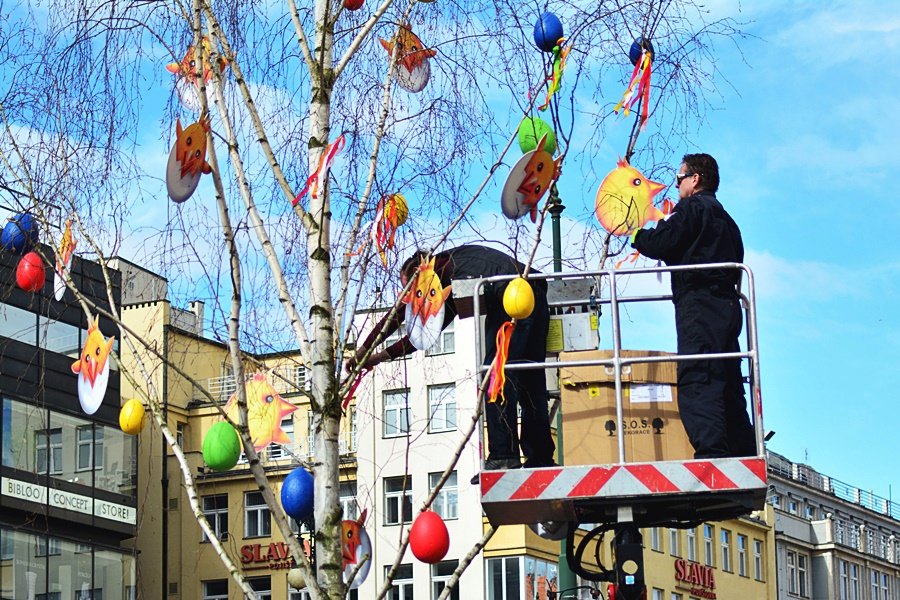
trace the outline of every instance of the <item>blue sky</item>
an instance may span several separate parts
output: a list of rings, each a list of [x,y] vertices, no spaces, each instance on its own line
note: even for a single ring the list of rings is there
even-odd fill
[[[721,86],[722,95],[680,151],[707,152],[718,158],[722,180],[718,196],[741,227],[747,252],[746,260],[756,276],[765,427],[776,432],[768,447],[796,462],[806,462],[824,474],[882,496],[900,499],[900,471],[894,461],[900,446],[893,430],[900,380],[900,317],[896,308],[900,289],[900,261],[895,227],[900,213],[895,187],[900,171],[899,135],[900,83],[895,71],[900,52],[900,17],[880,2],[747,2],[713,2],[714,15],[735,15],[752,37],[740,42],[740,52],[728,43],[717,46],[717,65],[734,87]],[[563,190],[566,205],[578,209],[578,192]],[[677,168],[681,152],[672,156],[673,169]]]
[[[718,158],[722,179],[719,197],[743,230],[748,263],[756,275],[765,427],[777,432],[769,448],[835,478],[885,497],[900,498],[900,472],[892,463],[899,448],[892,427],[900,375],[895,359],[900,353],[900,316],[895,308],[900,291],[900,264],[894,227],[900,214],[894,186],[900,172],[900,154],[896,148],[900,133],[900,80],[895,73],[900,51],[900,17],[880,2],[792,2],[720,0],[708,3],[710,18],[732,16],[744,23],[742,30],[750,35],[736,46],[725,39],[715,46],[716,65],[729,81],[709,96],[712,106],[671,156],[672,175],[683,152],[708,152]],[[593,193],[605,173],[585,173],[570,167],[559,182],[566,208],[566,255],[575,255],[584,247],[584,231],[592,217]],[[658,348],[674,349],[671,309],[626,315],[636,330],[633,347],[651,347],[652,332],[662,332]],[[157,111],[144,111],[146,130],[142,135],[142,163],[149,172],[162,173],[169,145],[161,139]],[[474,219],[483,230],[502,237],[496,190],[500,178],[479,202],[494,220]],[[630,125],[609,128],[609,155],[599,162],[613,167]],[[136,211],[133,226],[147,225],[141,218],[159,221],[158,210]],[[124,246],[139,255],[140,240],[127,238]],[[160,195],[144,192],[143,200],[158,208]],[[170,223],[176,210],[167,203]],[[197,202],[186,210],[203,211]]]
[[[744,14],[754,21],[746,30],[759,37],[741,44],[746,63],[725,48],[719,64],[740,94],[725,94],[721,110],[711,113],[708,125],[696,138],[696,145],[718,157],[724,180],[719,195],[743,230],[748,262],[757,275],[763,395],[766,428],[777,432],[769,448],[843,481],[886,497],[900,498],[900,471],[894,462],[899,447],[892,427],[900,385],[900,316],[896,309],[900,286],[900,261],[895,227],[900,211],[894,190],[900,171],[900,155],[895,148],[899,137],[900,82],[893,67],[900,56],[900,18],[881,3],[744,3]]]

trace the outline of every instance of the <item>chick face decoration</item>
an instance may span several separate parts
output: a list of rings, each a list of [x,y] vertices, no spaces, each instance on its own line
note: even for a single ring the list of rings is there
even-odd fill
[[[364,525],[368,510],[364,510],[357,520],[342,520],[342,539],[341,543],[342,559],[342,567],[344,582],[352,589],[358,588],[366,579],[372,564],[372,547],[370,538]],[[352,582],[347,580],[356,570],[356,574]]]
[[[211,130],[210,119],[209,115],[202,115],[198,121],[183,129],[178,119],[176,123],[176,140],[171,150],[167,164],[166,179],[167,191],[170,198],[177,203],[184,202],[194,193],[202,175],[211,173],[211,166],[206,162],[207,142],[207,135]]]
[[[79,359],[71,365],[72,372],[78,376],[77,386],[79,401],[84,412],[89,415],[94,414],[99,408],[102,403],[107,387],[109,376],[109,359],[114,343],[114,336],[106,340],[99,330],[98,321],[99,317],[95,317],[89,325],[87,338]]]
[[[425,48],[420,39],[413,33],[408,24],[402,24],[395,35],[391,40],[378,39],[382,46],[392,57],[396,46],[397,63],[394,68],[393,75],[398,84],[406,90],[415,93],[422,91],[430,79],[430,64],[429,59],[437,55],[435,50]]]
[[[451,292],[451,286],[443,286],[438,275],[434,270],[435,260],[434,257],[427,261],[423,259],[418,268],[411,288],[404,296],[402,301],[406,303],[405,321],[406,333],[413,346],[420,350],[428,350],[437,342],[444,325],[445,309],[445,303]]]
[[[193,45],[189,46],[181,62],[173,62],[166,65],[166,69],[176,76],[176,91],[182,104],[191,111],[197,112],[201,110],[199,92],[201,81],[208,84],[213,76],[211,52],[212,54],[212,45],[208,36],[202,36],[199,53]],[[219,57],[216,62],[220,72],[228,65],[228,61],[223,57]],[[203,67],[202,74],[199,67],[202,61]]]
[[[536,149],[523,155],[513,167],[507,179],[501,194],[501,206],[503,214],[509,219],[517,219],[526,214],[530,214],[532,223],[536,221],[539,201],[544,197],[551,184],[560,177],[562,157],[554,160],[550,153],[546,151],[548,135],[544,134],[540,139]]]
[[[616,168],[608,174],[599,187],[595,202],[595,214],[605,230],[613,235],[620,236],[642,227],[649,222],[661,220],[665,215],[653,203],[654,198],[666,185],[651,181],[626,161],[619,159]]]
[[[281,427],[282,419],[296,410],[295,406],[284,400],[268,381],[263,373],[255,373],[245,384],[249,433],[255,450],[260,451],[272,443],[285,444],[290,444],[291,440]],[[239,424],[239,409],[237,401],[237,392],[231,396],[224,410],[231,420]]]

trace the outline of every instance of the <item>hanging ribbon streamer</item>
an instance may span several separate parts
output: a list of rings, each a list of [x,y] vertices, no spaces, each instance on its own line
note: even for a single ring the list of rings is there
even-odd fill
[[[644,131],[649,114],[649,96],[653,53],[651,49],[643,48],[640,58],[636,63],[630,81],[621,99],[613,111],[617,113],[624,108],[624,116],[629,116],[632,107],[639,98],[641,103],[640,129]]]
[[[342,133],[335,141],[327,146],[325,151],[320,158],[318,168],[309,177],[306,182],[305,186],[292,202],[292,206],[296,206],[309,191],[313,198],[317,198],[320,186],[323,190],[327,179],[327,174],[337,154],[344,148],[345,142],[345,138]]]
[[[560,38],[553,50],[553,64],[552,75],[546,80],[550,82],[544,104],[539,107],[540,112],[546,110],[549,106],[552,96],[560,89],[562,75],[566,65],[566,59],[572,47],[564,46],[565,42],[565,38]]]
[[[341,406],[342,411],[346,413],[347,408],[352,400],[358,387],[364,378],[371,370],[371,368],[365,368],[359,372],[356,378],[342,401]]]
[[[505,383],[505,366],[508,359],[510,341],[515,325],[511,320],[503,323],[497,333],[496,340],[496,354],[490,370],[490,378],[488,388],[488,402],[496,402],[499,395],[502,404],[505,402],[505,396],[503,390]]]
[[[407,202],[400,193],[382,195],[376,208],[376,213],[374,221],[369,228],[369,232],[357,250],[346,253],[350,256],[360,255],[370,240],[374,242],[384,267],[387,267],[387,260],[386,251],[394,249],[396,233],[399,227],[407,221],[409,212]]]

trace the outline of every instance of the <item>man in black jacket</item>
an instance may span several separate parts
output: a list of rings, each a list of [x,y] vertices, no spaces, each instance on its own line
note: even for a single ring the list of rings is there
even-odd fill
[[[715,196],[719,183],[718,165],[709,154],[686,154],[676,179],[680,199],[671,215],[652,229],[634,231],[631,245],[646,257],[663,260],[668,266],[743,261],[744,251],[739,229]],[[747,414],[740,359],[678,361],[678,403],[683,424],[695,451],[695,458],[709,458],[756,455],[755,435]],[[671,280],[679,354],[704,354],[740,351],[738,338],[742,327],[742,313],[736,287],[740,279],[740,271],[733,269],[672,271]]]
[[[487,403],[485,409],[488,432],[488,456],[484,468],[491,470],[509,469],[523,466],[519,457],[519,446],[526,459],[524,468],[535,468],[555,465],[553,455],[555,447],[550,432],[546,378],[544,369],[507,370],[504,391],[505,402]],[[478,278],[522,273],[526,266],[500,251],[480,245],[465,245],[434,254],[434,271],[445,288],[455,279]],[[546,357],[546,342],[549,326],[549,310],[546,297],[546,281],[538,280],[531,283],[535,298],[534,310],[528,318],[518,320],[510,340],[508,364],[519,362],[544,362]],[[490,365],[496,353],[496,336],[501,324],[510,319],[503,308],[502,299],[507,283],[489,284],[484,288],[484,300],[480,308],[485,317],[485,365]],[[405,311],[399,309],[393,319],[383,318],[359,347],[349,366],[359,361],[370,349],[379,332],[384,331],[382,340],[398,329],[405,321]],[[410,354],[416,350],[405,334],[400,340],[383,350],[372,353],[361,365],[366,368]],[[415,273],[421,261],[429,253],[420,251],[405,261],[401,269],[401,281],[405,284]],[[445,302],[444,327],[448,326],[459,313],[451,295]],[[517,406],[521,407],[521,437],[518,432]]]

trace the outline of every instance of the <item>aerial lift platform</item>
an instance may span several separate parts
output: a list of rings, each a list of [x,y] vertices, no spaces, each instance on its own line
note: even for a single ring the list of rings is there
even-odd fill
[[[756,456],[694,460],[672,460],[638,463],[627,462],[623,427],[617,427],[618,461],[608,464],[586,465],[480,472],[480,487],[483,511],[493,526],[508,524],[545,524],[544,531],[559,531],[567,534],[568,562],[573,571],[588,581],[610,581],[609,598],[617,600],[641,599],[645,594],[640,527],[692,527],[704,522],[732,519],[763,508],[767,490],[767,471],[762,413],[754,281],[752,271],[741,262],[716,264],[530,275],[529,280],[546,279],[548,284],[548,303],[552,314],[609,310],[612,347],[609,358],[506,365],[507,371],[530,368],[553,369],[588,367],[611,373],[614,382],[617,422],[623,422],[623,375],[634,364],[699,359],[717,360],[738,358],[749,367],[750,411],[756,438]],[[620,307],[628,303],[671,301],[671,294],[630,296],[618,293],[624,280],[642,276],[661,277],[660,273],[702,269],[739,269],[742,283],[739,293],[745,317],[746,351],[700,355],[632,356],[621,348]],[[487,283],[510,281],[512,276],[496,276],[490,278],[454,281],[453,292],[457,303],[471,301],[476,323],[480,323],[480,296]],[[589,543],[607,531],[613,531],[613,569],[604,568],[597,557],[597,570],[586,568],[582,559]],[[481,378],[489,367],[483,366],[482,333],[480,325],[476,327],[476,361]],[[588,524],[593,527],[575,548],[575,530]]]

